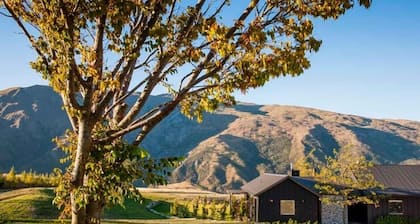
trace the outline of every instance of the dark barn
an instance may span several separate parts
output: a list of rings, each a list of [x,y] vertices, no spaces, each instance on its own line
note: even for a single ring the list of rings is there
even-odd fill
[[[349,223],[374,224],[376,219],[382,216],[391,215],[402,216],[410,218],[414,220],[418,218],[420,222],[420,165],[382,165],[378,166],[374,166],[372,170],[376,180],[384,185],[384,189],[377,192],[385,198],[380,201],[379,206],[358,204],[356,205],[349,206],[348,211]]]
[[[302,222],[309,221],[327,224],[336,224],[340,223],[347,224],[374,224],[377,219],[382,216],[393,215],[400,216],[420,221],[420,165],[383,165],[375,166],[372,171],[377,181],[384,185],[384,189],[376,192],[383,197],[377,206],[369,204],[357,204],[342,208],[343,212],[338,208],[332,208],[338,211],[334,214],[327,210],[328,205],[322,205],[319,198],[326,195],[320,195],[318,191],[315,187],[316,181],[309,178],[275,174],[263,174],[243,186],[242,190],[247,193],[249,200],[249,217],[251,221],[258,222],[287,221],[291,219]],[[328,221],[330,217],[335,217],[343,221]]]
[[[250,217],[252,221],[258,222],[287,221],[291,218],[292,219],[300,221],[320,221],[320,204],[319,197],[313,187],[315,182],[310,180],[298,177],[274,174],[263,174],[242,187],[242,190],[248,193],[251,202]]]

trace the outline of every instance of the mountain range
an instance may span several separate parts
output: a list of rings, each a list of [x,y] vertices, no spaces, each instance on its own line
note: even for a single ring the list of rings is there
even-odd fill
[[[327,155],[332,155],[334,149],[338,149],[343,146],[351,145],[355,153],[365,156],[376,163],[385,164],[420,164],[420,121],[372,119],[364,117],[337,113],[303,107],[239,103],[233,107],[222,107],[214,113],[204,115],[203,122],[198,123],[183,116],[179,111],[175,111],[155,128],[148,136],[142,144],[154,157],[185,156],[183,164],[174,171],[171,180],[175,182],[188,181],[209,190],[222,192],[227,189],[236,188],[264,172],[285,173],[288,169],[289,165],[313,150],[314,159],[322,162]],[[66,129],[70,127],[59,96],[48,86],[33,86],[25,88],[12,88],[0,91],[0,172],[7,172],[13,165],[17,171],[33,169],[38,172],[49,172],[55,167],[63,167],[58,161],[63,156],[60,150],[56,150],[52,139],[63,134]],[[168,99],[165,95],[151,97],[146,108]],[[128,98],[127,102],[132,104],[135,98]]]

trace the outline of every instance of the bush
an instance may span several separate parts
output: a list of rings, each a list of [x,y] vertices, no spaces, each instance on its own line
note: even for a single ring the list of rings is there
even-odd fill
[[[224,199],[209,199],[206,197],[199,197],[194,199],[188,200],[178,201],[176,200],[171,203],[170,208],[170,215],[175,216],[182,218],[192,217],[202,219],[225,220],[229,221],[238,220],[247,220],[247,204],[248,206],[246,199],[238,199],[232,198],[232,201]]]
[[[384,216],[380,217],[376,220],[375,224],[420,224],[420,219],[410,218],[411,217],[392,215],[387,215],[389,216]]]
[[[13,166],[8,173],[4,176],[0,175],[0,188],[11,189],[15,189],[33,187],[52,187],[57,186],[59,180],[57,171],[51,174],[38,174],[31,170],[28,172],[24,171],[20,173],[16,173],[16,172]]]
[[[175,216],[179,215],[178,214],[178,202],[176,200],[171,204],[170,209],[170,215]]]
[[[224,219],[228,221],[232,221],[233,219],[232,209],[230,205],[229,204],[226,208],[224,216]]]
[[[215,205],[215,212],[213,218],[213,219],[220,220],[224,220],[225,216],[226,207],[226,203],[224,202],[220,203],[219,203]]]
[[[195,217],[200,218],[204,218],[202,219],[206,218],[205,207],[205,205],[201,203],[199,204],[198,205],[197,212],[197,216]]]
[[[190,213],[188,211],[187,207],[184,205],[179,205],[177,208],[177,216],[181,218],[188,218],[190,217]]]
[[[318,222],[317,221],[313,222],[309,221],[303,222],[299,222],[295,220],[291,219],[290,218],[287,222],[283,222],[279,221],[275,222],[271,222],[270,224],[318,224]]]

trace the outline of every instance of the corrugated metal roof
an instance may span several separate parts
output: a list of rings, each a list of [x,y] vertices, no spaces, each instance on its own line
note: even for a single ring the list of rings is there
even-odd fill
[[[270,189],[276,185],[288,179],[289,179],[311,192],[317,195],[320,193],[315,187],[316,181],[310,178],[293,176],[284,175],[278,174],[264,173],[241,187],[242,190],[252,195],[258,195]]]
[[[271,188],[289,177],[286,175],[276,174],[264,173],[241,187],[242,190],[252,195],[258,195],[263,192]]]
[[[393,192],[395,193],[400,192],[406,194],[420,194],[420,165],[377,165],[372,168],[373,175],[377,181],[384,185],[385,189],[388,193]]]
[[[318,182],[312,178],[306,177],[290,176],[291,181],[292,180],[306,189],[311,192],[315,194],[315,195],[319,195],[319,188],[318,190],[315,186]]]
[[[378,192],[397,195],[420,195],[420,165],[377,165],[372,168],[373,174],[376,180],[384,185],[385,189]],[[285,175],[264,173],[241,187],[242,190],[253,195],[258,195],[270,189],[274,186],[287,179],[290,179],[310,191],[315,194],[319,194],[319,190],[315,188],[317,182],[311,178],[303,177],[289,176]]]
[[[379,194],[391,195],[406,196],[413,196],[420,197],[420,191],[418,190],[405,190],[393,188],[387,188],[383,190],[376,190],[375,192]]]

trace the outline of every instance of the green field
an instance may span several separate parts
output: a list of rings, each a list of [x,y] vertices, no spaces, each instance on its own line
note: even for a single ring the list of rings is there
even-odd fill
[[[31,188],[27,189],[21,189],[0,193],[0,220],[37,219],[57,219],[60,212],[52,203],[54,197],[54,193],[52,189],[40,188]],[[116,206],[110,209],[105,209],[104,216],[105,219],[163,219],[166,217],[151,212],[146,207],[152,200],[145,198],[142,203],[137,202],[129,199],[125,201],[124,208],[120,206]],[[169,208],[169,204],[165,205],[165,202],[161,202],[157,208],[166,213],[170,212],[165,208]]]
[[[13,191],[0,192],[0,224],[5,223],[63,223],[56,220],[60,212],[52,203],[54,196],[53,190],[48,188],[26,188],[28,189],[11,190]],[[129,199],[125,201],[124,207],[118,206],[111,208],[105,209],[103,223],[189,223],[233,223],[228,222],[209,220],[183,219],[173,218],[169,218],[170,208],[170,204],[172,200],[185,198],[189,194],[179,194],[151,193],[143,193],[144,199],[142,203]],[[159,213],[157,214],[146,207],[153,202],[153,210]]]
[[[160,215],[158,215],[149,211],[146,207],[151,201],[150,199],[144,199],[142,203],[137,202],[131,199],[129,199],[125,201],[124,207],[120,206],[116,206],[111,209],[105,209],[104,216],[105,219],[161,219],[165,218],[164,216]],[[169,211],[169,209],[167,213],[168,215]],[[169,205],[166,206],[169,208]]]
[[[57,218],[59,214],[59,210],[52,205],[53,193],[52,189],[32,188],[30,189],[23,189],[6,192],[0,194],[0,220],[21,219],[53,219]]]

